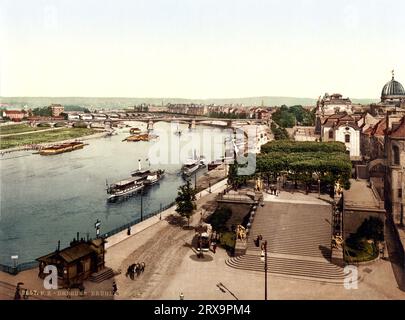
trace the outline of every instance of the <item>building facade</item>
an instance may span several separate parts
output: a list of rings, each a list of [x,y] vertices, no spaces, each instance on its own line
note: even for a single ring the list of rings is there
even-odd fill
[[[385,184],[385,196],[387,204],[387,208],[392,214],[394,221],[402,226],[404,221],[405,191],[404,193],[405,187],[405,115],[399,123],[394,123],[391,129],[387,130],[385,147],[386,153],[386,170],[387,168]]]
[[[15,110],[4,110],[3,113],[3,118],[9,118],[11,121],[18,122],[22,121],[26,116],[26,112],[25,111]]]
[[[359,160],[361,156],[360,147],[360,133],[361,131],[358,125],[356,120],[353,116],[343,112],[344,113],[335,114],[324,118],[323,122],[321,124],[321,133],[320,137],[322,142],[333,141],[337,141],[342,142],[345,144],[347,152],[349,153],[351,160]]]
[[[64,111],[64,107],[60,104],[52,104],[50,107],[52,113],[52,117],[59,117]]]

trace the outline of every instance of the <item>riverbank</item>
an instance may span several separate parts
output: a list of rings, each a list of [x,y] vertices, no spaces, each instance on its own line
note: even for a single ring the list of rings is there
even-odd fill
[[[131,227],[131,235],[127,235],[127,230],[124,230],[114,235],[108,236],[106,247],[107,249],[139,233],[160,221],[167,219],[170,215],[177,214],[175,210],[177,205],[173,205],[173,206],[164,211],[137,224]],[[216,193],[223,190],[226,185],[226,179],[223,179],[211,186],[211,190],[208,188],[201,191],[196,194],[196,199],[198,200],[212,193]],[[196,183],[199,184],[199,181]]]
[[[26,135],[18,136],[19,138],[22,137],[19,141],[24,141],[24,143],[21,142],[18,146],[3,148],[5,142],[3,138],[0,138],[0,154],[9,153],[19,151],[34,150],[33,145],[35,145],[35,148],[41,147],[45,147],[51,144],[58,143],[63,143],[72,141],[73,139],[88,140],[103,137],[107,135],[107,132],[103,131],[101,132],[93,129],[81,128],[63,128],[66,130],[58,130],[56,135],[53,134],[55,130],[51,131],[47,131],[44,137],[33,137],[36,139],[30,140],[31,134],[27,135],[29,136],[27,139]],[[33,135],[42,135],[43,133],[41,130],[32,134]],[[10,137],[6,137],[6,139]]]
[[[154,242],[158,249],[163,254],[156,255],[156,253],[141,258],[147,265],[145,276],[142,281],[138,281],[137,286],[142,287],[146,282],[151,271],[154,274],[161,258],[167,262],[167,259],[182,259],[183,255],[176,255],[173,250],[177,251],[179,247],[173,245],[173,241],[179,241],[183,244],[183,237],[194,237],[194,230],[184,229],[179,225],[173,223],[171,217],[177,215],[174,205],[166,210],[131,227],[131,234],[127,235],[127,230],[124,230],[107,238],[106,249],[106,266],[112,268],[120,278],[119,287],[121,292],[126,291],[121,282],[121,278],[125,279],[125,271],[122,275],[122,270],[127,263],[135,258],[134,253],[138,248],[149,247],[147,243]],[[62,290],[56,290],[53,293],[43,288],[42,280],[37,277],[38,269],[34,268],[12,275],[4,272],[0,272],[0,299],[13,299],[16,283],[21,282],[25,283],[23,287],[32,290],[37,290],[42,295],[32,296],[28,299],[40,300],[49,299],[68,299]],[[211,186],[211,190],[207,189],[202,191],[197,194],[197,209],[191,220],[191,225],[198,223],[202,217],[199,213],[204,206],[215,198],[217,193],[222,191],[226,186],[226,181],[225,179]],[[114,297],[106,296],[97,296],[97,292],[108,292],[111,288],[112,278],[101,283],[94,283],[89,281],[85,281],[84,285],[89,295],[85,299],[111,299]],[[70,299],[84,299],[76,296],[74,290],[72,290]],[[129,298],[125,295],[121,294],[122,298]],[[189,248],[184,248],[180,250],[189,250]],[[157,255],[160,259],[155,259]]]

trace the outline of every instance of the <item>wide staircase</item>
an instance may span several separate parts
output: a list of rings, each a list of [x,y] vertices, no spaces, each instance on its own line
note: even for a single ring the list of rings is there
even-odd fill
[[[258,206],[256,214],[249,235],[246,254],[241,256],[228,259],[225,263],[230,267],[239,269],[264,272],[264,262],[260,260],[261,249],[255,245],[253,240],[260,234],[268,243],[268,272],[270,273],[330,282],[337,282],[341,283],[344,276],[343,269],[330,262],[331,222],[331,207],[327,203],[319,202],[319,204],[307,203],[291,203],[278,201],[276,202],[266,202],[264,207]]]

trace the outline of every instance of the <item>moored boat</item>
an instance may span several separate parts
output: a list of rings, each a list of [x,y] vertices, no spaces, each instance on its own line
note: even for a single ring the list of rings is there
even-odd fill
[[[193,173],[199,169],[200,165],[199,161],[196,159],[187,159],[184,163],[181,170],[183,175],[188,176],[192,175],[192,173]]]
[[[137,128],[131,128],[130,130],[130,134],[137,134],[141,133],[141,129],[140,129],[136,127]]]
[[[145,141],[150,141],[150,140],[158,138],[158,136],[153,134],[145,133],[138,133],[140,134],[135,134],[130,136],[123,140],[124,141],[132,142]]]
[[[185,161],[181,169],[183,175],[188,177],[190,176],[199,169],[206,166],[205,164],[205,160],[204,156],[202,156],[196,157],[195,152],[194,153],[194,157]]]
[[[132,178],[128,178],[123,180],[121,180],[110,185],[107,184],[107,194],[109,194],[108,200],[110,201],[115,200],[119,198],[130,196],[140,191],[144,188],[144,185],[139,177],[132,177]]]
[[[147,169],[142,169],[141,166],[141,160],[138,160],[138,168],[137,170],[132,172],[130,176],[138,178],[146,185],[151,185],[156,183],[163,178],[165,171],[160,169],[154,171]]]
[[[42,148],[39,152],[40,155],[54,155],[66,152],[74,151],[75,150],[81,149],[86,145],[82,142],[79,141],[75,141],[73,142],[58,144],[48,147]]]
[[[155,184],[161,180],[164,176],[165,170],[161,170],[159,169],[155,171],[151,171],[148,175],[144,182],[145,185],[151,185]]]
[[[210,171],[225,163],[225,164],[229,164],[233,163],[234,159],[232,156],[223,157],[223,156],[219,158],[219,159],[211,161],[212,162],[208,163],[208,171]]]

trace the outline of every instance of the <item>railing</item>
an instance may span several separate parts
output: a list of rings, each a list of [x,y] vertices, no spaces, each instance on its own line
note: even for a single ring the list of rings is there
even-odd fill
[[[155,216],[160,213],[168,209],[174,205],[175,205],[175,201],[170,203],[157,210],[145,215],[141,218],[138,218],[128,223],[114,229],[108,232],[101,235],[101,237],[105,238],[118,233],[129,228],[130,227],[139,223],[148,218]]]
[[[39,263],[36,261],[29,261],[31,262],[27,262],[19,264],[14,267],[1,264],[0,265],[0,271],[15,275],[22,271],[28,270],[33,268],[37,267]]]
[[[128,223],[118,227],[108,232],[101,235],[101,237],[105,238],[112,235],[116,234],[122,231],[127,229],[132,226],[139,223],[144,220],[154,216],[166,210],[175,205],[175,202],[172,202],[157,210],[145,215],[141,218],[136,219]],[[38,261],[31,261],[16,265],[15,267],[11,266],[0,264],[0,271],[15,275],[22,271],[28,270],[36,267],[39,265]]]

